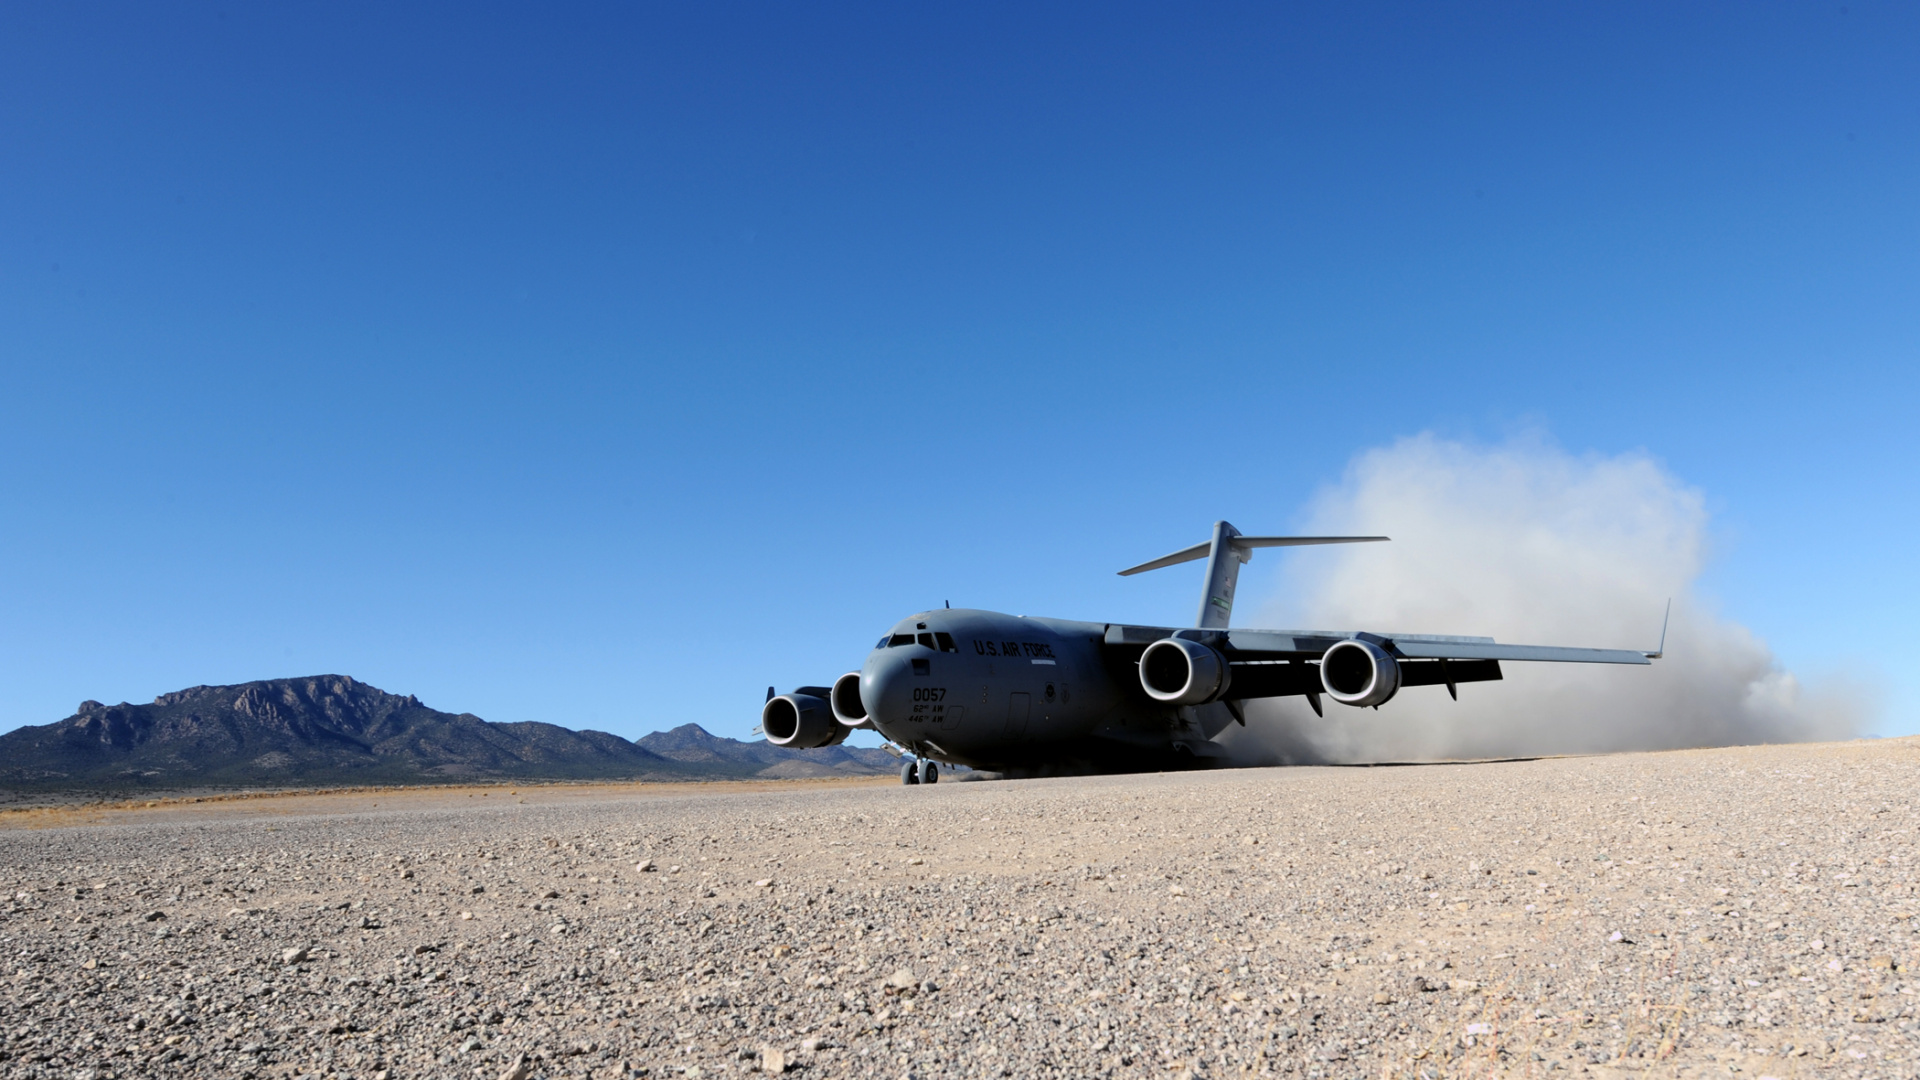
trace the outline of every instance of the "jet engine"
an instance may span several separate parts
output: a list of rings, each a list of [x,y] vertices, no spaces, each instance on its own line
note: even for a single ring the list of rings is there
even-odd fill
[[[1369,641],[1351,639],[1338,642],[1324,653],[1320,665],[1321,680],[1328,695],[1338,702],[1355,707],[1379,706],[1390,700],[1400,687],[1401,673],[1399,663],[1382,648]]]
[[[872,725],[860,694],[861,672],[849,672],[835,681],[829,696],[832,713],[839,724],[849,729],[871,729]]]
[[[778,746],[809,749],[839,744],[852,730],[836,720],[829,702],[824,696],[832,692],[822,688],[804,687],[792,693],[769,698],[763,708],[761,727],[768,742]]]
[[[1141,683],[1146,693],[1156,701],[1179,706],[1195,705],[1215,700],[1226,691],[1230,682],[1230,671],[1226,660],[1212,648],[1194,641],[1177,638],[1167,638],[1152,642],[1142,654],[1139,664]]]

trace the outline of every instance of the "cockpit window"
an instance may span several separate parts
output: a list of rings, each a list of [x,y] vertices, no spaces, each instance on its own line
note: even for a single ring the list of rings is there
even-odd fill
[[[889,645],[890,639],[890,635],[888,636],[884,636],[880,639],[875,647],[877,649],[885,648]]]
[[[917,639],[919,644],[930,649],[936,648],[932,633],[923,632],[917,635]]]
[[[897,647],[914,644],[914,636],[911,634],[894,634],[887,643],[889,647]]]
[[[959,651],[951,635],[946,632],[935,632],[934,636],[938,643],[938,647],[941,652],[955,653]]]

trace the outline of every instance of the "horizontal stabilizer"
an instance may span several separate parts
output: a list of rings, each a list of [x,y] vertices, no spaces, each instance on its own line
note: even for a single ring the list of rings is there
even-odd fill
[[[1382,536],[1322,537],[1263,537],[1232,535],[1229,542],[1243,562],[1250,549],[1260,547],[1284,547],[1386,541],[1391,538]],[[1207,541],[1119,572],[1119,576],[1127,576],[1203,558],[1209,554],[1213,542]]]

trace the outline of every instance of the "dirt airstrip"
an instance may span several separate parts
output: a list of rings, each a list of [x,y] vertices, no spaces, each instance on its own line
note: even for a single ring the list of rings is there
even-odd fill
[[[1891,740],[1480,764],[1362,769],[1303,768],[923,786],[867,781],[400,789],[5,811],[0,827],[0,1077],[709,1077],[778,1069],[800,1076],[1884,1076],[1920,1075],[1913,844],[1920,817],[1920,743]]]

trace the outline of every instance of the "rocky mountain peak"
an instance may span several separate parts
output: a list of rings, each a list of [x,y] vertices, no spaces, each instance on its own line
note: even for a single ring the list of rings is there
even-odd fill
[[[0,787],[157,787],[414,782],[463,778],[675,778],[772,775],[861,775],[892,770],[882,752],[833,748],[806,752],[719,738],[690,723],[633,743],[608,733],[530,722],[500,724],[430,709],[415,696],[392,694],[344,675],[320,675],[231,685],[201,685],[158,695],[150,705],[104,705],[89,698],[69,719],[0,735]]]

